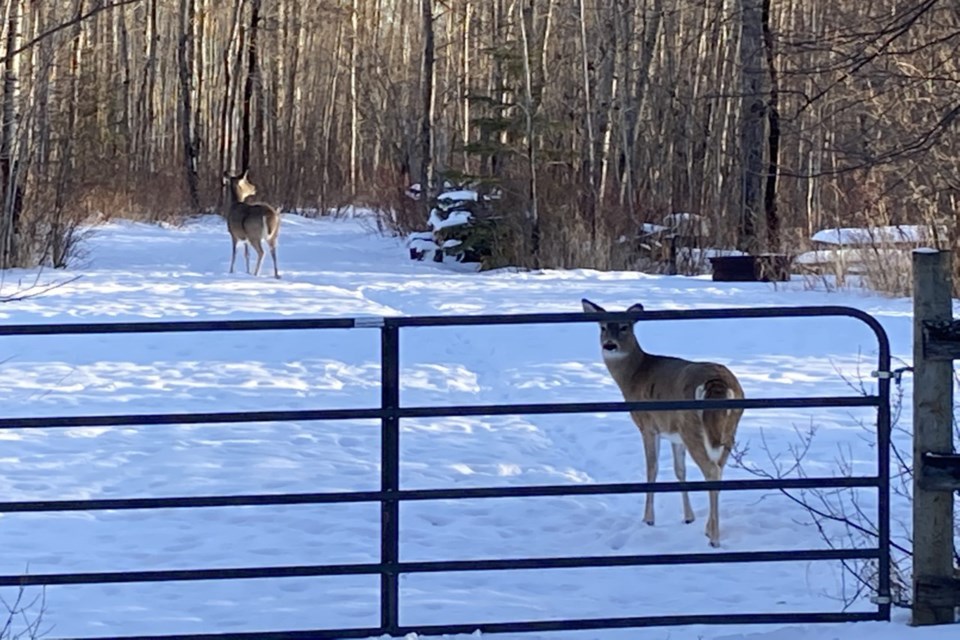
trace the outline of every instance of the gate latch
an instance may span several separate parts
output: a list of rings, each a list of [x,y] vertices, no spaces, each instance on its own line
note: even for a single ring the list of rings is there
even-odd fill
[[[900,384],[904,373],[913,371],[912,367],[905,366],[889,371],[871,371],[871,377],[881,379],[891,379],[898,385]]]
[[[385,324],[383,316],[359,316],[354,318],[353,317],[354,328],[382,328]]]

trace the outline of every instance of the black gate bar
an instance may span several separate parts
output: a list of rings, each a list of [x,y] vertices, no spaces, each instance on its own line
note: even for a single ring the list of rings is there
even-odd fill
[[[398,501],[422,501],[497,498],[574,496],[721,490],[726,491],[789,490],[820,488],[870,488],[878,486],[879,477],[842,476],[771,479],[748,479],[712,481],[611,483],[542,485],[521,485],[517,486],[396,490],[394,494]],[[386,491],[356,491],[350,492],[295,493],[143,498],[118,498],[0,502],[0,513],[52,512],[231,507],[361,503],[383,502],[387,495]]]
[[[86,427],[170,425],[310,421],[365,420],[395,418],[445,417],[450,415],[465,416],[528,415],[644,411],[668,411],[698,409],[732,409],[874,407],[881,403],[876,396],[827,396],[823,397],[683,400],[677,401],[548,403],[530,404],[436,406],[376,409],[283,410],[269,411],[97,415],[83,416],[12,418],[0,419],[0,429],[40,429]]]
[[[745,563],[803,561],[829,561],[863,559],[878,559],[879,549],[865,549],[780,550],[774,551],[722,552],[644,555],[616,555],[438,561],[394,562],[395,573],[427,573],[609,567],[656,566],[687,564],[741,564]],[[203,581],[383,574],[382,562],[326,565],[299,565],[256,567],[103,572],[85,572],[50,574],[0,575],[0,586],[38,586]]]

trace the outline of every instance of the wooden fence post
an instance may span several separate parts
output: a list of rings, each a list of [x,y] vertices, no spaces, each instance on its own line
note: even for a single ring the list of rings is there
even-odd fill
[[[944,481],[938,465],[926,462],[932,455],[940,460],[953,458],[953,359],[957,357],[960,341],[931,353],[930,327],[949,327],[952,323],[952,282],[951,252],[921,249],[913,252],[914,302],[914,344],[913,427],[914,431],[913,562],[913,601],[912,624],[917,625],[953,623],[960,590],[954,576],[953,489],[960,486]],[[933,481],[935,473],[940,480],[939,485]]]

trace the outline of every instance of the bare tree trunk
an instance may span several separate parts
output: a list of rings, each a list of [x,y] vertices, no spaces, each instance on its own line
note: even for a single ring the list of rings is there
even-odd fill
[[[594,124],[594,107],[592,99],[592,88],[586,20],[585,0],[578,0],[580,49],[580,61],[584,102],[584,113],[586,132],[586,157],[584,161],[583,177],[585,188],[585,199],[583,203],[583,212],[587,219],[591,234],[590,241],[594,246],[597,239],[597,223],[596,218],[597,196],[595,177],[597,164],[596,155],[597,148],[596,135]]]
[[[202,166],[209,166],[209,162],[204,159],[205,150],[207,146],[205,142],[204,111],[205,96],[207,96],[204,52],[206,27],[209,17],[208,0],[190,0],[196,3],[196,23],[193,28],[192,67],[193,80],[192,87],[193,116],[192,123],[193,132],[192,143],[194,152],[198,164],[197,171],[198,177]],[[202,203],[202,196],[198,196]]]
[[[632,92],[623,107],[625,111],[624,124],[625,184],[624,189],[628,192],[627,201],[631,211],[634,211],[637,188],[637,143],[639,142],[640,130],[637,123],[647,101],[647,89],[649,85],[652,65],[663,18],[663,0],[653,0],[653,5],[648,12],[643,24],[643,39],[641,45],[639,66],[633,87],[625,87],[625,91]],[[635,9],[634,0],[629,0],[623,9],[632,16]]]
[[[323,142],[323,150],[321,158],[322,168],[321,201],[326,200],[327,193],[332,180],[333,146],[333,136],[334,120],[336,113],[336,102],[341,66],[336,64],[329,80],[329,88],[327,92],[325,105],[323,111],[321,130]],[[342,46],[345,30],[342,23],[338,26],[335,51],[339,51]]]
[[[247,47],[247,74],[245,79],[244,92],[242,103],[240,165],[243,171],[250,168],[252,135],[251,128],[252,106],[254,90],[258,83],[259,66],[258,57],[258,33],[262,0],[251,0],[251,13],[249,27],[249,38]]]
[[[359,0],[353,0],[351,23],[352,28],[350,58],[351,62],[350,81],[351,112],[350,125],[350,161],[349,188],[352,195],[356,195],[357,191],[359,152],[358,148],[359,142],[359,106],[358,83],[359,41]]]
[[[300,23],[301,17],[301,8],[299,0],[290,0],[288,5],[286,50],[283,55],[287,56],[286,65],[285,90],[283,112],[287,120],[285,130],[286,137],[285,144],[287,151],[285,156],[284,173],[291,181],[287,190],[288,197],[292,197],[295,186],[299,184],[297,163],[294,153],[298,146],[298,128],[295,121],[297,92],[299,84],[298,77],[301,50],[300,43],[302,28]]]
[[[52,66],[53,48],[52,40],[48,39],[36,48],[33,64],[34,72],[34,95],[33,102],[36,110],[37,120],[32,128],[33,137],[32,148],[39,166],[46,167],[50,165],[52,152],[51,129],[49,116],[50,98],[50,79]],[[53,13],[50,7],[46,7],[36,2],[33,6],[33,24],[36,31],[45,31]]]
[[[135,157],[134,137],[131,131],[131,125],[134,121],[134,114],[131,105],[131,96],[133,89],[133,73],[132,69],[128,30],[126,24],[124,11],[115,11],[115,29],[118,42],[118,52],[122,69],[122,105],[121,109],[120,134],[124,144],[124,148],[128,158]],[[42,107],[40,111],[46,111]]]
[[[781,133],[779,107],[779,81],[776,67],[773,37],[770,27],[770,0],[763,0],[762,8],[763,34],[770,85],[767,109],[768,129],[768,165],[765,185],[764,208],[766,218],[767,244],[772,251],[780,251],[780,222],[777,207],[777,184],[779,168],[780,140]]]
[[[178,57],[180,88],[180,130],[183,149],[183,167],[190,205],[195,212],[200,208],[198,181],[198,153],[194,122],[193,87],[194,51],[194,25],[196,16],[194,0],[180,0],[180,30],[178,46]]]
[[[0,186],[2,190],[3,205],[0,220],[0,269],[12,266],[18,257],[17,236],[22,200],[22,190],[17,159],[18,152],[17,137],[19,133],[20,113],[20,78],[20,56],[14,53],[19,47],[21,39],[22,0],[11,0],[8,10],[3,85],[3,104],[2,109],[3,121],[0,127]]]
[[[66,108],[67,120],[65,130],[61,132],[58,156],[59,163],[54,204],[53,219],[49,239],[50,261],[55,268],[62,268],[66,266],[67,252],[67,231],[63,220],[67,197],[69,191],[73,164],[70,149],[75,134],[78,108],[81,69],[82,27],[79,18],[83,12],[83,0],[74,0],[74,15],[76,23],[72,30],[70,93],[71,98]]]
[[[473,17],[473,5],[471,0],[463,0],[462,47],[461,92],[462,100],[462,141],[463,151],[462,155],[463,169],[465,173],[470,174],[470,155],[467,150],[470,143],[471,121],[470,94],[472,85],[471,80],[472,69],[471,64],[472,31],[471,24]]]
[[[607,194],[613,122],[617,105],[614,97],[617,91],[616,63],[619,50],[617,32],[614,24],[615,18],[615,4],[610,1],[606,12],[601,13],[603,22],[601,32],[612,40],[601,45],[601,56],[598,66],[600,73],[594,94],[598,117],[596,135],[598,148],[593,160],[599,164],[595,168],[594,184],[595,188],[596,207],[602,207]]]
[[[223,49],[222,60],[224,80],[223,87],[223,97],[220,116],[220,170],[234,171],[238,168],[234,165],[235,155],[235,142],[238,137],[238,132],[234,130],[234,113],[236,105],[235,77],[238,66],[233,64],[233,46],[237,42],[237,59],[241,57],[243,49],[241,33],[242,7],[245,0],[235,0],[229,40]]]
[[[505,63],[502,56],[495,56],[491,69],[490,82],[490,93],[493,97],[493,102],[499,108],[507,105],[507,95],[505,87],[504,72]],[[492,46],[498,46],[507,36],[506,21],[505,0],[493,0],[489,4],[491,12],[491,34]],[[497,140],[488,156],[488,175],[499,178],[504,167],[503,155],[501,149],[506,143],[506,131],[501,131],[496,134]],[[493,135],[485,132],[484,146],[488,146]]]
[[[420,162],[421,200],[427,214],[430,210],[434,188],[433,144],[434,140],[433,124],[435,101],[434,80],[435,68],[433,0],[421,0],[421,11],[423,38],[421,69],[421,95],[422,113],[420,131]]]
[[[156,115],[155,96],[157,77],[157,49],[159,38],[157,22],[158,18],[158,0],[150,0],[147,9],[144,35],[145,45],[145,62],[138,101],[138,113],[139,123],[137,140],[138,160],[137,164],[139,168],[153,170],[154,156],[153,134]]]
[[[522,9],[522,15],[520,23],[521,40],[522,44],[525,102],[525,125],[526,151],[528,167],[528,184],[529,214],[532,226],[531,233],[531,251],[533,262],[533,266],[537,266],[539,262],[541,231],[538,204],[539,197],[538,190],[538,164],[536,142],[534,136],[534,84],[530,61],[531,50],[528,29],[533,23],[535,4],[535,0],[525,0]]]
[[[764,170],[763,160],[764,150],[764,118],[763,79],[764,73],[762,0],[740,0],[741,22],[740,56],[741,68],[742,105],[740,129],[741,161],[740,171],[741,179],[740,215],[738,244],[740,249],[750,252],[758,252],[757,221],[763,205],[761,187]]]

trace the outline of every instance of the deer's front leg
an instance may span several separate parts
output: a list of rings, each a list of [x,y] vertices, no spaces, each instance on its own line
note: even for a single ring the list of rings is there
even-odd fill
[[[658,470],[658,461],[660,437],[651,427],[641,429],[643,440],[647,474],[647,482],[652,483],[656,481]],[[653,526],[655,521],[654,512],[654,493],[648,492],[646,495],[644,517],[644,522],[649,525]]]

